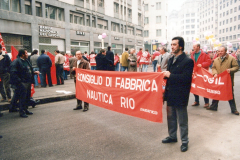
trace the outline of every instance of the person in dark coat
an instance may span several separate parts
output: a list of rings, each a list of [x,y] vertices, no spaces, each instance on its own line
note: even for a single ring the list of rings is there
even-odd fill
[[[46,53],[44,49],[43,51],[42,49],[41,54],[38,58],[37,61],[37,66],[39,67],[39,71],[40,71],[42,75],[43,85],[42,87],[46,87],[47,83],[46,85],[46,75],[47,75],[49,87],[52,87],[51,73],[52,62],[48,55],[44,54]]]
[[[28,116],[26,115],[32,115],[33,113],[29,111],[28,111],[27,107],[29,103],[31,94],[31,84],[34,84],[34,74],[39,74],[39,70],[34,72],[32,67],[30,63],[27,59],[28,58],[28,54],[26,49],[20,49],[18,54],[18,58],[11,63],[10,68],[10,83],[15,90],[15,92],[14,94],[16,98],[17,99],[19,98],[19,111],[20,117],[27,118]],[[16,100],[14,100],[14,96],[12,100],[13,101],[18,101]]]
[[[96,61],[96,70],[108,70],[108,66],[110,63],[112,66],[114,61],[107,59],[106,54],[106,53],[105,49],[101,49],[99,54],[95,57]]]
[[[162,140],[162,143],[166,143],[177,142],[177,122],[179,125],[181,136],[182,143],[181,147],[181,151],[183,152],[187,151],[189,139],[188,138],[188,119],[187,108],[189,97],[191,85],[193,68],[194,64],[193,60],[187,56],[184,52],[184,39],[181,37],[174,37],[172,41],[171,47],[174,54],[174,56],[170,58],[168,62],[167,71],[164,71],[164,76],[167,80],[166,88],[164,98],[167,102],[167,113],[168,129],[169,137]]]
[[[111,46],[108,46],[108,51],[106,53],[106,58],[112,61],[113,63],[114,61],[114,55],[112,51],[111,50]],[[112,64],[108,64],[108,69],[106,70],[111,71],[115,71],[115,66]]]

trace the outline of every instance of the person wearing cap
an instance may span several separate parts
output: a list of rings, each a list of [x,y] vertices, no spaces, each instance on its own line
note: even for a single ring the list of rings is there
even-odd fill
[[[239,67],[237,62],[234,57],[233,57],[228,54],[227,53],[227,47],[223,46],[219,48],[219,57],[214,60],[212,68],[212,73],[214,77],[216,77],[223,72],[227,70],[228,73],[230,74],[232,82],[232,87],[233,99],[228,101],[231,109],[231,113],[235,115],[239,115],[239,113],[237,110],[234,96],[234,92],[233,88],[234,84],[234,73],[238,71]],[[210,106],[205,109],[210,110],[217,111],[218,107],[219,100],[212,100],[212,102],[211,106]]]
[[[203,52],[200,48],[200,44],[194,44],[193,47],[194,52],[193,53],[191,56],[191,57],[194,62],[194,70],[198,68],[196,67],[202,67],[207,70],[209,70],[209,66],[211,65],[211,60],[209,55]],[[199,95],[195,95],[194,93],[195,101],[192,105],[193,106],[198,106],[200,105],[199,100]],[[204,101],[205,103],[204,108],[208,107],[209,105],[209,99],[204,97]]]

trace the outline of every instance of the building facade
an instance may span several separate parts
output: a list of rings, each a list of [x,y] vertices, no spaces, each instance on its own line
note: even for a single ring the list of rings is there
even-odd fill
[[[152,54],[157,47],[161,46],[161,42],[167,40],[167,25],[168,5],[168,0],[144,0],[144,36],[145,48],[147,48]]]
[[[78,50],[90,52],[91,51],[98,52],[101,48],[101,40],[97,37],[103,33],[107,33],[107,36],[104,40],[104,47],[111,46],[113,51],[120,54],[122,53],[125,47],[134,48],[142,48],[144,44],[143,37],[143,15],[142,0],[60,0],[4,0],[0,2],[0,32],[2,36],[8,52],[11,52],[9,47],[14,46],[16,49],[25,48],[30,52],[34,49],[45,50],[49,51],[53,54],[56,49],[74,54]]]

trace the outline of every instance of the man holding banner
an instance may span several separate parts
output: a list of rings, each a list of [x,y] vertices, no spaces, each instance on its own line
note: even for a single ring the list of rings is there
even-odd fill
[[[74,75],[74,79],[75,85],[76,87],[76,68],[87,69],[89,70],[90,69],[89,64],[85,59],[83,59],[81,51],[77,51],[76,54],[76,58],[78,59],[74,62],[72,70],[72,74]],[[72,109],[74,110],[78,110],[82,109],[82,100],[77,99],[77,104],[76,108]],[[88,111],[89,107],[89,103],[85,102],[84,103],[84,111],[83,109],[84,113],[86,111]]]
[[[193,54],[191,56],[192,60],[193,58],[194,64],[194,70],[198,69],[195,67],[202,67],[207,70],[209,70],[209,66],[211,65],[211,61],[210,56],[206,54],[206,53],[201,50],[200,49],[200,44],[194,44],[193,47]],[[195,102],[191,105],[194,106],[199,106],[199,95],[194,94],[195,98]],[[204,108],[210,107],[209,106],[209,99],[204,97],[204,101],[205,103]]]
[[[234,73],[238,71],[239,67],[237,62],[235,58],[234,57],[227,54],[227,47],[223,47],[223,46],[219,48],[219,57],[214,60],[212,69],[212,73],[214,77],[216,77],[223,72],[227,70],[228,73],[230,74],[232,83],[232,91],[233,99],[228,101],[230,105],[231,111],[233,114],[238,115],[239,115],[239,112],[237,110],[235,101],[234,96],[234,92],[233,88],[234,84]],[[212,110],[217,111],[218,107],[218,104],[219,100],[213,100],[211,106],[206,108],[208,109],[206,110]]]
[[[164,76],[167,80],[166,88],[164,98],[167,102],[167,112],[168,130],[169,136],[161,141],[165,143],[177,142],[177,123],[179,123],[182,143],[181,147],[181,151],[184,152],[188,150],[188,141],[189,143],[188,134],[188,119],[187,108],[189,97],[191,85],[193,68],[194,64],[193,60],[187,56],[184,52],[184,39],[181,37],[176,37],[172,39],[171,48],[174,56],[170,58],[168,62],[167,71],[164,71]]]

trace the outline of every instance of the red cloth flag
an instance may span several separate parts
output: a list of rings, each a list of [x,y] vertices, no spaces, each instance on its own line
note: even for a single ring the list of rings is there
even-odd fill
[[[12,56],[11,60],[13,61],[17,58],[18,52],[14,46],[11,46],[11,52]]]
[[[31,84],[31,97],[33,97],[34,92],[35,94],[34,84]]]
[[[66,53],[65,57],[65,61],[63,65],[64,70],[70,71],[69,58],[69,57]]]
[[[228,101],[233,99],[232,88],[232,84],[230,74],[226,71],[225,71],[217,76],[216,78],[212,76],[212,74],[204,68],[203,68],[198,67],[194,68],[194,71],[192,79],[191,93],[202,96],[208,98],[216,100]]]
[[[4,42],[2,38],[1,33],[0,34],[0,43],[2,46],[2,51],[6,53],[7,53],[7,52]]]
[[[81,69],[76,69],[76,98],[94,105],[107,109],[128,115],[148,120],[150,121],[162,123],[162,107],[163,103],[162,94],[162,89],[163,73],[133,72],[122,72],[100,71],[96,71]]]
[[[55,58],[56,57],[49,52],[47,52],[47,54],[50,58],[52,62],[51,73],[52,84],[57,84],[56,73]]]

